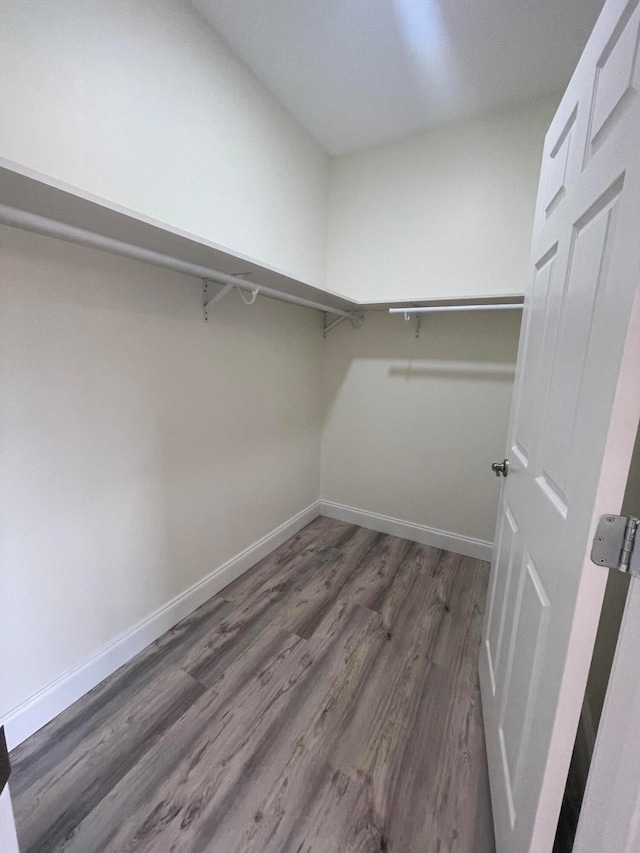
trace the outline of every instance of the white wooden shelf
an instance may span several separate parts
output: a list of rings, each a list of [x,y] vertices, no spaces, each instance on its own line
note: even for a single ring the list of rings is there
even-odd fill
[[[308,306],[327,313],[324,326],[325,333],[348,317],[357,325],[362,321],[362,311],[399,308],[410,312],[412,308],[432,306],[459,308],[466,306],[522,304],[522,293],[499,296],[473,296],[449,299],[443,297],[399,302],[359,302],[298,280],[277,269],[207,240],[155,220],[0,158],[0,223],[18,227],[171,268],[227,287],[234,286],[251,292],[258,284],[260,294],[290,301],[305,301]],[[212,307],[219,300],[205,288],[204,299],[206,320],[206,302]]]
[[[216,277],[206,272],[217,272],[220,284],[224,283],[224,276],[239,276],[237,286],[250,290],[260,283],[262,295],[275,296],[270,290],[313,303],[318,310],[341,312],[357,312],[357,305],[349,300],[293,278],[281,271],[206,240],[61,183],[4,160],[0,159],[0,223],[23,228],[131,257],[127,247],[139,250],[139,259],[154,263],[156,254],[202,270],[197,273],[179,269],[179,264],[173,264],[176,270],[216,281]]]

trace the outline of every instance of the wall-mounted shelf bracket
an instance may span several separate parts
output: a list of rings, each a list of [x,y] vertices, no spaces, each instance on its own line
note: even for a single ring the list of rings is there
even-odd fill
[[[352,313],[348,315],[343,315],[329,322],[329,316],[327,312],[324,313],[323,332],[324,339],[330,331],[338,326],[346,319],[350,319],[351,323],[354,328],[361,326],[364,321],[364,314]]]
[[[203,279],[203,309],[204,321],[208,322],[212,310],[214,306],[227,296],[230,291],[237,288],[245,304],[252,305],[255,301],[260,290],[260,286],[256,285],[249,289],[251,296],[247,299],[244,294],[245,289],[232,283],[221,284],[218,292],[211,296],[212,285],[219,284],[209,279]],[[250,273],[240,273],[232,277],[243,280],[252,274]]]
[[[323,328],[323,337],[326,338],[328,332],[340,325],[343,321],[347,319],[345,316],[341,316],[334,320],[328,323],[328,314],[325,312],[323,316],[324,317]]]
[[[212,296],[209,294],[212,288],[213,282],[203,278],[203,317],[205,322],[208,322],[208,312],[213,309],[214,305],[219,302],[233,289],[234,285],[229,284],[223,285],[219,291]]]
[[[404,314],[404,318],[406,322],[411,322],[411,324],[414,329],[416,339],[419,338],[421,325],[421,315],[407,311]]]

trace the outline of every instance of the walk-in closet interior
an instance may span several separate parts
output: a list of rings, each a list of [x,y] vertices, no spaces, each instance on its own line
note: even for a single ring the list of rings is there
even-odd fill
[[[337,0],[299,4],[276,0],[0,0],[0,712],[12,774],[0,797],[0,849],[5,853],[196,853],[369,853],[514,853],[494,827],[478,668],[499,505],[507,471],[491,467],[505,458],[525,296],[533,276],[532,229],[563,203],[563,177],[550,200],[540,177],[545,137],[603,5],[600,0],[476,3],[465,0]],[[570,850],[627,590],[611,585],[589,684],[595,710],[582,715],[555,848]]]

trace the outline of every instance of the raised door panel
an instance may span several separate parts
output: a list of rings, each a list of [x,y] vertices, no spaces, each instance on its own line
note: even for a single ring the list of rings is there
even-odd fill
[[[604,49],[597,63],[593,93],[590,129],[588,135],[588,145],[585,155],[585,165],[589,158],[602,144],[610,131],[623,116],[634,97],[637,97],[640,74],[638,67],[638,51],[640,35],[640,7],[635,0],[629,4]]]
[[[577,105],[576,105],[551,150],[546,165],[546,174],[544,192],[544,206],[545,218],[549,218],[559,205],[566,192],[566,186],[568,178],[568,171],[574,144],[574,131],[577,114]]]
[[[622,182],[618,181],[604,195],[581,216],[574,226],[567,272],[561,297],[559,327],[546,403],[543,408],[544,418],[540,450],[536,462],[536,482],[561,517],[566,518],[569,505],[569,475],[572,469],[574,434],[586,360],[599,293],[607,272],[609,252],[615,230],[617,201],[622,188]]]
[[[503,644],[506,616],[509,611],[510,591],[517,582],[514,578],[514,566],[516,561],[518,525],[510,509],[507,506],[504,514],[497,559],[493,571],[493,580],[489,602],[487,649],[492,691],[495,695],[496,685],[496,674],[499,669]]]
[[[536,266],[527,312],[527,318],[523,351],[525,367],[520,380],[516,395],[517,402],[512,441],[512,450],[523,467],[527,469],[531,452],[532,421],[536,408],[536,400],[541,361],[545,346],[545,339],[550,332],[548,320],[548,300],[557,252],[556,244],[544,256]]]
[[[550,606],[549,598],[531,557],[527,554],[523,562],[514,620],[508,669],[505,680],[505,687],[500,716],[500,740],[509,796],[511,826],[514,825],[518,803],[518,786],[525,760],[531,726],[531,716],[535,707],[539,683],[546,654]]]

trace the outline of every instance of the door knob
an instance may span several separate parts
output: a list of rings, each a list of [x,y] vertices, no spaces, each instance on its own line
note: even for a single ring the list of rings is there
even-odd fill
[[[491,464],[491,468],[498,478],[501,475],[506,478],[508,476],[509,468],[509,462],[506,458],[501,462],[495,462]]]

